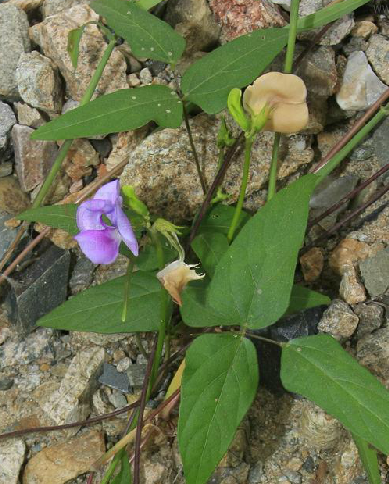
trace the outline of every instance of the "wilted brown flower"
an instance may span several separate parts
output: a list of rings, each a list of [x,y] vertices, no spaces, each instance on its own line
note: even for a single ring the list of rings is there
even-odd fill
[[[206,275],[202,274],[197,274],[192,268],[198,266],[195,264],[187,264],[180,260],[176,260],[168,265],[162,270],[157,273],[157,277],[162,284],[172,297],[175,302],[181,306],[182,304],[181,297],[181,293],[189,281],[201,279]]]
[[[253,116],[260,114],[264,107],[269,108],[268,119],[263,129],[265,131],[273,131],[283,133],[294,133],[304,128],[308,122],[308,110],[306,102],[307,91],[303,80],[297,76],[292,74],[285,74],[277,72],[270,72],[259,77],[252,85],[248,86],[243,95],[243,107]]]

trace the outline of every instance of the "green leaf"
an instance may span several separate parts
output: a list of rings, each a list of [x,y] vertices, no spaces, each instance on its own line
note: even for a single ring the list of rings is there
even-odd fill
[[[281,379],[284,386],[288,391],[296,392],[309,399],[318,405],[325,411],[336,418],[349,430],[358,437],[364,439],[385,454],[389,454],[389,393],[381,383],[365,368],[359,365],[341,346],[338,342],[328,335],[317,335],[293,340],[283,346],[281,364]]]
[[[230,444],[237,428],[252,402],[256,393],[258,381],[258,367],[255,348],[251,341],[240,337],[226,334],[214,335],[209,334],[198,337],[188,350],[186,357],[186,367],[183,375],[179,416],[178,436],[180,453],[182,457],[184,472],[187,484],[205,484]]]
[[[360,458],[366,473],[368,477],[369,484],[382,484],[378,460],[377,453],[365,440],[353,434],[353,439],[357,447]]]
[[[176,63],[180,58],[185,47],[185,40],[169,25],[131,2],[120,0],[93,0],[90,5],[97,13],[105,18],[108,25],[114,30],[116,34],[124,38],[130,46],[133,54],[138,57],[158,60],[167,63]]]
[[[153,121],[165,128],[176,128],[180,126],[182,118],[182,104],[175,92],[165,86],[152,85],[138,88],[120,90],[100,97],[83,106],[74,109],[55,119],[41,127],[31,135],[31,139],[53,140],[64,139],[73,139],[107,134],[115,132],[133,130]]]
[[[135,3],[137,7],[142,9],[145,10],[149,10],[158,4],[161,3],[162,0],[139,0]]]
[[[198,232],[199,234],[204,233],[213,232],[211,233],[217,232],[226,235],[228,234],[229,229],[233,216],[235,212],[235,207],[230,206],[226,205],[218,204],[211,208],[207,215],[201,223]],[[247,212],[242,211],[239,220],[238,228],[243,226],[250,218]]]
[[[330,304],[331,300],[326,296],[320,293],[311,290],[303,286],[298,285],[294,285],[292,289],[289,305],[287,310],[285,314],[287,315],[291,314],[313,307],[322,305],[326,305]]]
[[[84,291],[72,298],[38,321],[38,326],[49,327],[64,330],[88,331],[99,333],[124,333],[140,331],[153,331],[159,329],[160,319],[160,284],[154,273],[137,272],[131,275],[126,322],[121,321],[123,306],[125,276],[107,282]]]
[[[154,245],[148,244],[140,253],[135,262],[139,270],[144,271],[152,271],[158,269],[159,267],[157,251]],[[174,260],[178,258],[177,251],[170,246],[167,242],[163,241],[161,245],[164,256],[165,263],[166,265]]]
[[[215,268],[223,254],[228,250],[229,244],[227,238],[224,234],[217,232],[206,232],[197,236],[192,242],[191,246],[200,260],[203,267],[207,274],[212,278],[214,274]]]
[[[77,68],[79,53],[79,44],[85,28],[85,24],[80,27],[72,30],[68,31],[68,39],[67,50],[72,62],[73,68]]]
[[[45,206],[27,210],[18,215],[16,218],[20,220],[32,222],[39,222],[48,226],[64,230],[71,235],[76,235],[79,231],[76,222],[76,212],[79,205],[73,204],[65,204],[61,205]]]
[[[186,99],[198,105],[209,114],[218,113],[226,107],[228,95],[231,89],[244,87],[254,81],[264,70],[287,43],[288,35],[288,29],[273,29],[254,30],[252,33],[239,37],[216,49],[193,64],[189,68],[183,75],[181,87]]]
[[[299,18],[297,26],[299,31],[312,29],[323,26],[344,16],[345,15],[350,13],[368,2],[370,0],[344,0],[339,3],[326,7],[313,14]]]
[[[309,199],[317,181],[316,175],[306,175],[277,193],[243,228],[219,262],[209,288],[206,300],[209,305],[232,324],[247,324],[249,328],[256,329],[268,326],[278,320],[288,308],[293,282],[298,253],[302,245],[307,221]]]
[[[132,479],[131,468],[129,462],[129,457],[127,453],[126,453],[123,448],[120,452],[121,452],[121,467],[120,471],[111,482],[111,484],[132,484]]]

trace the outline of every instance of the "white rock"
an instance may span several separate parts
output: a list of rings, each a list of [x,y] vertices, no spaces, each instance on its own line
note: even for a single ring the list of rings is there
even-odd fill
[[[92,393],[95,389],[97,378],[104,360],[104,349],[99,347],[92,347],[79,351],[73,359],[62,381],[59,389],[53,393],[47,402],[43,404],[42,408],[50,417],[54,421],[58,424],[62,424],[85,419],[90,412],[91,408]]]
[[[365,53],[361,51],[357,51],[350,55],[345,70],[340,90],[336,97],[337,102],[342,110],[362,110],[367,108],[372,105],[387,88],[379,79],[373,71],[368,62]]]
[[[17,484],[20,471],[24,460],[25,452],[25,445],[22,439],[12,440],[3,441],[0,445],[0,484]]]

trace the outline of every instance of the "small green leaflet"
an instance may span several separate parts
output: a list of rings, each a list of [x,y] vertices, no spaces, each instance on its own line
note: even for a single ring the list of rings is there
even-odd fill
[[[226,334],[214,335],[209,334],[198,337],[188,350],[186,357],[186,367],[183,375],[179,416],[178,436],[180,453],[182,457],[184,472],[187,484],[205,484],[215,468],[227,450],[238,426],[254,399],[258,383],[258,366],[255,348],[251,341],[241,337]]]
[[[160,298],[161,286],[154,273],[137,272],[131,275],[127,314],[125,323],[121,321],[123,306],[125,276],[107,282],[82,292],[66,302],[38,321],[38,326],[49,327],[64,330],[87,331],[99,333],[124,333],[142,331],[153,331],[158,329],[160,324]]]
[[[243,87],[249,84],[261,74],[266,67],[282,49],[287,44],[288,31],[284,29],[265,29],[256,31],[240,37],[216,49],[193,64],[183,75],[181,87],[186,99],[198,105],[209,114],[218,113],[226,107],[228,95],[231,89]]]
[[[27,210],[18,215],[16,219],[32,222],[39,222],[48,226],[64,230],[71,235],[76,235],[79,231],[76,222],[76,213],[78,205],[74,204],[66,204],[62,205],[56,205],[39,207],[34,209]]]
[[[116,34],[124,38],[130,46],[133,54],[138,57],[158,60],[167,63],[176,63],[180,58],[185,47],[185,40],[166,23],[136,5],[136,3],[120,0],[93,0],[90,5],[98,14],[105,18],[108,25],[114,30]]]
[[[73,139],[107,134],[115,132],[134,130],[154,120],[162,128],[179,128],[182,118],[182,103],[175,92],[165,86],[152,85],[138,88],[120,90],[100,97],[84,105],[69,111],[41,127],[32,134],[31,139],[53,140],[66,139]]]
[[[211,233],[217,232],[222,234],[227,235],[233,216],[235,212],[235,207],[227,205],[217,204],[211,208],[207,215],[201,223],[198,232],[199,234],[213,232]],[[246,211],[242,211],[240,216],[239,227],[240,229],[250,218]]]
[[[68,41],[67,50],[72,62],[73,67],[76,68],[78,63],[79,51],[79,44],[85,28],[86,24],[78,28],[68,31]]]
[[[372,448],[370,446],[366,441],[355,435],[352,435],[355,443],[358,449],[358,452],[362,463],[369,480],[369,484],[382,484],[380,473],[378,460],[377,456],[377,452]]]
[[[230,324],[247,324],[249,328],[256,329],[268,326],[278,320],[288,308],[293,282],[298,253],[302,245],[307,221],[309,199],[317,181],[316,175],[306,175],[279,192],[247,222],[229,248],[224,254],[216,268],[215,273],[207,292],[206,302]]]
[[[389,393],[385,388],[367,369],[363,367],[347,353],[335,339],[328,335],[318,335],[293,340],[282,347],[281,371],[281,379],[284,386],[288,391],[296,392],[317,404],[325,411],[339,420],[352,433],[370,443],[376,448],[385,454],[389,454]]]
[[[285,315],[292,314],[302,310],[317,306],[330,304],[331,301],[329,297],[300,285],[294,285],[292,289],[289,305]]]
[[[246,86],[255,80],[281,51],[287,43],[289,32],[289,27],[257,30],[237,38],[218,48],[190,66],[184,74],[182,80],[182,91],[188,100],[198,105],[209,114],[214,114],[223,110],[227,105],[228,93],[234,88],[240,88]],[[337,19],[366,3],[369,0],[345,0],[338,4],[326,7],[316,13],[299,19],[298,26],[299,31],[319,27]]]

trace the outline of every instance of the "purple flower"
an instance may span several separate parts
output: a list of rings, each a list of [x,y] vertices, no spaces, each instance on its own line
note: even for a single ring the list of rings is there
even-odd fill
[[[77,210],[76,220],[80,233],[74,237],[78,242],[83,253],[95,264],[109,264],[113,262],[118,255],[120,244],[122,240],[136,257],[138,254],[138,244],[130,223],[122,208],[122,198],[120,195],[120,185],[118,179],[106,184],[98,190],[93,198],[82,203]],[[111,221],[111,225],[106,224],[103,219],[103,214]]]

